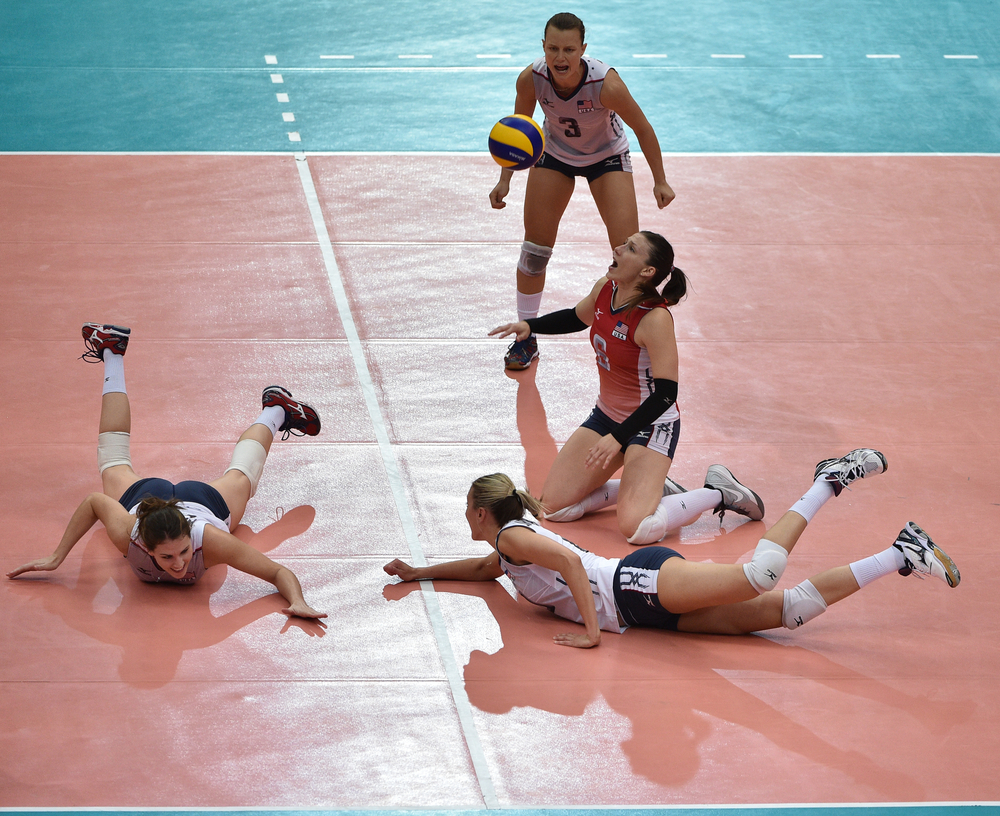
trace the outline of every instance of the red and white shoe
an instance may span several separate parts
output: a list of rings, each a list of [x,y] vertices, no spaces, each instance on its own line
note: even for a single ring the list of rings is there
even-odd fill
[[[291,392],[280,386],[274,385],[266,388],[262,395],[262,407],[281,406],[285,412],[285,420],[278,430],[283,433],[282,440],[287,439],[290,435],[301,436],[305,435],[314,436],[319,434],[321,427],[320,419],[315,409],[292,398]]]
[[[89,363],[103,362],[103,351],[108,348],[114,354],[123,356],[126,352],[131,330],[130,328],[108,324],[88,323],[82,326],[82,333],[87,349],[80,359],[84,360]]]

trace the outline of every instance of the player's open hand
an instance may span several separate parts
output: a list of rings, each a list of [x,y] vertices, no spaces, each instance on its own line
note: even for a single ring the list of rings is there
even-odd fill
[[[526,340],[531,334],[531,330],[526,321],[518,321],[518,322],[506,324],[496,327],[488,333],[488,336],[505,337],[511,335],[515,335],[515,340],[520,341]]]
[[[621,445],[615,437],[608,433],[600,439],[595,445],[590,448],[588,455],[585,461],[585,467],[589,469],[596,468],[602,469],[609,467],[614,459],[621,451]]]
[[[597,646],[601,643],[600,633],[595,639],[585,633],[581,634],[577,633],[564,633],[553,636],[553,640],[558,645],[579,648],[592,648]]]
[[[27,563],[7,573],[5,577],[12,579],[24,573],[36,571],[51,571],[56,569],[61,564],[61,560],[54,554],[45,558],[37,559]]]

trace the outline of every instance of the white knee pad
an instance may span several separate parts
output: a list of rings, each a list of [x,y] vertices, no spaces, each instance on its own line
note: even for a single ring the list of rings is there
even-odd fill
[[[824,612],[828,605],[811,581],[807,580],[791,589],[785,590],[783,594],[782,621],[785,628],[792,629],[798,628]]]
[[[522,245],[521,251],[516,270],[527,276],[533,277],[543,275],[553,251],[552,247],[541,246],[525,240]]]
[[[238,442],[233,453],[230,465],[225,472],[236,470],[246,475],[251,483],[250,497],[255,495],[268,453],[261,444],[255,440],[245,439]]]
[[[628,543],[635,545],[653,544],[662,540],[666,535],[668,531],[666,517],[657,512],[644,518],[640,523],[633,535],[627,538]]]
[[[573,504],[552,513],[545,513],[545,520],[555,522],[570,522],[581,518],[584,514],[583,502]]]
[[[132,466],[130,455],[130,434],[126,432],[104,432],[98,434],[97,454],[99,470],[101,474],[107,469],[113,466],[122,465]]]
[[[773,542],[761,538],[750,561],[742,566],[747,578],[756,591],[761,594],[774,589],[781,577],[787,563],[788,554],[786,550]]]

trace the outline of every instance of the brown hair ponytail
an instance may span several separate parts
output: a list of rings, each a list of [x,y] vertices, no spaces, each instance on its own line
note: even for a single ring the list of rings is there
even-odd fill
[[[139,538],[148,550],[152,551],[165,540],[182,538],[191,534],[191,524],[178,507],[178,499],[165,500],[154,497],[147,497],[141,501],[136,510]]]

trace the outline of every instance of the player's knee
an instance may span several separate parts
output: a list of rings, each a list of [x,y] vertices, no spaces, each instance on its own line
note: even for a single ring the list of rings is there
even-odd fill
[[[543,275],[553,251],[552,247],[547,247],[524,240],[517,266],[517,271],[529,277],[535,277]]]
[[[828,605],[811,581],[807,580],[792,588],[783,592],[782,623],[785,628],[796,629],[826,611]]]
[[[758,593],[762,594],[775,588],[782,575],[787,563],[788,553],[784,548],[766,539],[761,539],[756,548],[750,562],[743,565],[744,573],[751,584]]]
[[[130,449],[130,434],[126,432],[105,432],[98,435],[97,449],[99,473],[103,474],[106,469],[116,466],[123,465],[131,468]]]
[[[230,465],[225,472],[238,471],[246,475],[250,482],[250,498],[255,495],[263,470],[267,455],[265,448],[258,441],[251,439],[242,439],[235,445]]]

